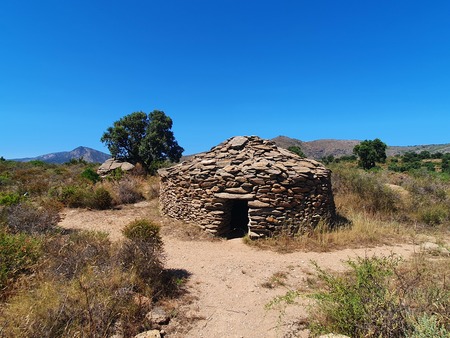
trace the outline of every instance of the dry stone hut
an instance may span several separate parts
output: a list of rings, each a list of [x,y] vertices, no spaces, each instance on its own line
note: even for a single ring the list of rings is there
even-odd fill
[[[293,232],[303,231],[314,227],[321,218],[334,218],[335,210],[330,180],[331,172],[317,161],[302,158],[291,152],[276,146],[273,142],[254,136],[238,136],[228,140],[206,152],[195,156],[188,161],[159,171],[161,180],[160,203],[162,213],[177,219],[195,223],[210,233],[222,236],[237,236],[249,233],[252,238],[264,236],[285,228]]]

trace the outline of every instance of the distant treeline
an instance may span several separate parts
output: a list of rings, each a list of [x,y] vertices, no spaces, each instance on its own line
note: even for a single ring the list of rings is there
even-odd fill
[[[400,155],[391,156],[387,161],[388,165],[387,168],[392,171],[399,172],[406,172],[421,169],[425,169],[429,171],[439,171],[447,173],[450,173],[450,153],[422,151],[417,153],[412,151],[410,151]],[[335,158],[332,154],[321,159],[321,162],[325,164],[345,162],[352,162],[357,161],[357,155],[344,156]]]
[[[419,153],[411,152],[407,152],[402,155],[397,155],[391,158],[387,169],[398,172],[402,172],[414,170],[424,168],[430,171],[436,171],[440,167],[441,172],[450,173],[450,153],[445,153],[437,152],[431,153],[427,151],[423,151]]]

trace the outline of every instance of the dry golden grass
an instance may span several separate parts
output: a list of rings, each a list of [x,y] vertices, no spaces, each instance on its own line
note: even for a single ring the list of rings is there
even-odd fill
[[[304,234],[293,237],[283,232],[273,237],[251,242],[247,237],[246,242],[255,247],[274,250],[280,252],[290,252],[299,250],[316,251],[329,251],[338,249],[368,247],[409,242],[419,243],[423,241],[441,242],[447,242],[450,237],[449,216],[450,191],[448,182],[443,179],[425,173],[417,176],[402,174],[392,174],[386,171],[376,172],[366,172],[348,165],[341,165],[333,167],[333,188],[336,207],[338,213],[344,221],[339,225],[331,229],[325,224],[320,223],[316,228]]]
[[[346,248],[352,248],[371,247],[379,245],[395,244],[400,242],[411,241],[414,237],[414,231],[394,221],[385,221],[375,218],[373,215],[352,211],[346,216],[352,223],[330,230],[326,225],[321,223],[313,230],[306,234],[292,237],[288,234],[282,233],[280,235],[256,241],[245,240],[247,243],[258,248],[274,250],[278,252],[291,252],[301,250],[323,252]]]

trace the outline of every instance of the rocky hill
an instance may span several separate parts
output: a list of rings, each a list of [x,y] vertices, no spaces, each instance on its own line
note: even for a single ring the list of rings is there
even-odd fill
[[[318,159],[331,155],[335,157],[339,157],[352,154],[354,146],[360,143],[360,140],[342,140],[326,139],[311,141],[307,141],[307,142],[285,136],[279,136],[271,140],[279,146],[287,149],[291,146],[296,146],[300,147],[307,157],[311,158]],[[388,146],[387,151],[387,156],[392,156],[410,151],[415,152],[428,151],[431,153],[435,152],[450,153],[450,144],[440,144],[436,145],[426,145],[404,146]]]
[[[39,160],[44,162],[51,163],[59,164],[68,162],[73,159],[79,159],[81,158],[87,162],[94,163],[102,163],[111,157],[111,155],[95,150],[91,148],[80,146],[71,151],[51,153],[31,158],[14,159],[14,161],[25,162],[35,160]]]

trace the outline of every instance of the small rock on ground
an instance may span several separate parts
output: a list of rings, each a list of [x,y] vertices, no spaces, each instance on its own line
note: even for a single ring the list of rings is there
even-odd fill
[[[161,338],[161,335],[159,330],[149,330],[151,331],[146,331],[139,334],[133,337],[136,338]]]

